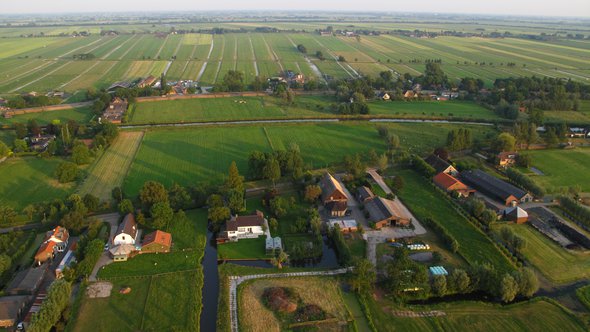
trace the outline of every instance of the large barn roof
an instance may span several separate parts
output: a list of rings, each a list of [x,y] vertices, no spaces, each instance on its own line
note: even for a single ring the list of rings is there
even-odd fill
[[[527,192],[514,186],[509,183],[480,170],[476,169],[462,172],[461,177],[467,182],[478,189],[495,197],[503,201],[512,195],[519,200],[523,198],[527,193]]]

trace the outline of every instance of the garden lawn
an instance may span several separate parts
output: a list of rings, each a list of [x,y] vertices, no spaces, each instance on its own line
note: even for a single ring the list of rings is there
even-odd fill
[[[19,115],[16,115],[9,119],[0,118],[0,125],[11,125],[15,123],[22,123],[26,124],[30,119],[35,119],[39,125],[46,125],[52,123],[56,120],[62,123],[67,123],[68,120],[74,120],[80,123],[88,123],[94,116],[90,108],[77,108],[73,109],[39,112],[40,113],[31,113]]]
[[[266,236],[262,235],[255,239],[241,239],[237,242],[232,242],[218,245],[218,259],[224,259],[245,260],[248,259],[266,259],[270,258],[266,254],[265,244]]]
[[[447,314],[443,317],[429,318],[407,318],[397,317],[390,313],[393,309],[386,303],[379,303],[368,297],[369,308],[378,331],[386,332],[391,331],[486,331],[494,332],[517,331],[587,331],[587,329],[579,319],[566,309],[548,300],[541,298],[525,302],[504,306],[486,303],[469,301],[448,303],[435,306],[415,306],[410,309],[416,311],[440,310]]]
[[[537,150],[528,152],[532,158],[532,165],[536,168],[542,171],[545,175],[533,177],[536,182],[548,189],[556,189],[560,187],[579,186],[583,192],[590,192],[590,182],[587,177],[590,173],[590,148],[577,148],[569,150],[559,150],[555,149],[547,150]]]
[[[54,173],[57,167],[64,160],[57,158],[44,159],[35,157],[26,157],[24,158],[12,158],[7,160],[0,164],[0,204],[10,206],[19,211],[29,204],[47,201],[57,198],[63,199],[73,191],[74,184],[60,184],[54,177]]]
[[[545,276],[552,281],[558,283],[566,283],[590,277],[590,253],[570,251],[559,246],[542,234],[528,225],[513,225],[509,226],[514,232],[524,238],[527,244],[523,251],[524,256],[532,264]]]
[[[422,220],[426,218],[431,218],[441,224],[459,243],[459,253],[471,264],[478,262],[481,263],[487,262],[491,264],[499,271],[508,271],[514,268],[510,261],[500,252],[486,235],[453,209],[452,205],[443,196],[443,194],[435,190],[431,184],[417,173],[410,170],[402,170],[395,174],[403,177],[405,184],[399,195],[403,202],[412,212],[418,220]]]

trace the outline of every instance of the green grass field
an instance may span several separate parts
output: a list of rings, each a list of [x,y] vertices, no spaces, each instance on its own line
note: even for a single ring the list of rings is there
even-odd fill
[[[439,310],[444,312],[446,316],[434,318],[407,318],[397,317],[392,314],[393,309],[386,301],[380,302],[369,299],[369,306],[373,321],[379,331],[475,331],[473,330],[502,332],[509,331],[587,331],[587,327],[572,313],[548,300],[540,299],[506,306],[477,302],[459,302],[430,306],[415,306],[408,309],[418,311]],[[409,310],[405,308],[400,310]]]
[[[9,119],[0,118],[0,125],[11,125],[15,123],[27,123],[28,120],[35,119],[39,125],[43,125],[50,124],[56,120],[61,123],[65,123],[69,120],[74,120],[80,123],[88,123],[94,116],[89,108],[78,108],[76,109],[62,110],[41,112],[39,113],[32,113],[20,115],[16,115]]]
[[[488,262],[492,264],[497,270],[504,271],[513,269],[511,262],[496,248],[487,236],[454,210],[448,201],[443,198],[441,193],[435,191],[429,183],[416,172],[409,170],[400,170],[396,175],[402,176],[405,182],[405,186],[399,195],[402,200],[413,213],[418,220],[426,218],[431,218],[437,221],[445,227],[448,231],[459,243],[459,253],[464,256],[467,261],[472,264],[477,262],[481,263]]]
[[[474,103],[458,101],[418,101],[414,102],[396,101],[375,101],[370,103],[370,115],[381,115],[395,117],[414,117],[453,118],[476,119],[491,120],[500,118],[495,113]]]
[[[279,125],[270,125],[263,127],[244,126],[167,129],[148,131],[145,135],[136,157],[124,182],[124,191],[130,195],[136,195],[145,181],[152,180],[159,181],[169,187],[174,181],[184,185],[190,185],[205,181],[219,183],[222,179],[232,161],[236,161],[238,167],[242,174],[247,174],[247,157],[253,150],[266,151],[285,149],[292,143],[298,143],[305,162],[313,169],[326,167],[341,163],[344,156],[356,153],[366,154],[371,148],[379,152],[385,151],[385,144],[378,136],[374,124],[348,122],[344,124],[329,123],[323,124]],[[457,126],[442,124],[387,124],[390,129],[400,137],[401,144],[411,152],[426,153],[446,139],[448,130]],[[470,126],[475,137],[481,138],[493,129],[485,127]]]
[[[539,150],[527,152],[532,156],[532,165],[536,168],[542,171],[545,175],[533,176],[536,182],[548,189],[556,189],[560,187],[579,186],[583,192],[590,192],[590,181],[588,181],[588,174],[590,174],[590,148],[578,148],[570,150]]]
[[[567,250],[556,244],[539,232],[530,226],[526,225],[513,225],[509,226],[512,230],[525,239],[527,243],[526,247],[523,251],[524,256],[545,276],[550,280],[557,283],[566,283],[590,277],[590,253],[586,252],[576,252]]]
[[[218,245],[218,259],[223,259],[227,258],[240,260],[241,259],[267,259],[270,257],[266,255],[265,248],[265,243],[266,237],[262,235],[255,239],[243,239],[236,242],[229,243]]]
[[[576,294],[578,298],[586,307],[590,312],[590,285],[579,288],[580,289],[576,290]]]
[[[0,164],[0,204],[8,205],[19,211],[29,204],[40,202],[49,201],[55,198],[64,198],[73,191],[73,184],[60,184],[54,177],[55,168],[63,161],[58,158],[44,159],[32,157],[9,159]]]

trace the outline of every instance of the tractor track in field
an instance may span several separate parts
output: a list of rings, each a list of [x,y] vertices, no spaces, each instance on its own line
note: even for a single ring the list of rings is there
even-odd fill
[[[309,58],[306,54],[303,54],[303,57],[312,71],[313,72],[315,73],[317,77],[323,80],[326,85],[328,85],[328,83],[324,76],[319,69]],[[299,52],[297,48],[297,46],[293,40],[287,35],[287,38],[293,46]]]
[[[267,49],[267,52],[272,56],[274,60],[279,66],[281,70],[281,72],[284,72],[284,68],[279,58],[276,53],[272,50],[270,46],[264,37],[263,35],[262,38],[262,39]]]
[[[325,49],[328,54],[329,55],[330,55],[341,68],[341,69],[345,71],[347,75],[348,75],[352,78],[353,78],[357,77],[354,75],[345,68],[339,60],[338,62],[338,57],[331,52],[330,50],[319,41],[315,38],[312,37],[313,40],[321,47]],[[358,77],[358,72],[357,74],[353,69],[353,71]]]
[[[252,40],[250,34],[249,37],[249,42],[252,54],[253,59],[253,63],[255,70],[255,75],[258,76],[259,76],[259,70],[258,68],[256,54],[255,54],[253,45]]]
[[[211,40],[211,44],[209,52],[197,76],[196,81],[199,82],[207,66],[211,56],[214,46],[214,40],[213,37]]]

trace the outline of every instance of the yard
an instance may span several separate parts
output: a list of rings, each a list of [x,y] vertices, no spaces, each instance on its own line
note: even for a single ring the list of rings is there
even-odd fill
[[[242,239],[237,242],[232,242],[218,245],[218,259],[222,260],[225,259],[239,260],[256,259],[269,259],[270,256],[267,256],[265,250],[266,236],[262,235],[255,239]]]
[[[524,224],[522,225],[513,225],[509,226],[512,230],[525,239],[527,244],[523,251],[524,256],[532,264],[546,277],[552,281],[558,283],[566,283],[590,277],[590,253],[586,252],[577,252],[564,249],[533,228],[529,225]]]
[[[47,125],[57,120],[61,123],[66,123],[70,120],[74,120],[80,123],[88,123],[94,116],[90,108],[76,108],[73,109],[50,111],[35,113],[31,113],[19,115],[16,115],[9,119],[6,119],[0,116],[0,125],[12,125],[16,123],[22,123],[26,124],[30,119],[35,119],[39,125]]]
[[[443,194],[436,191],[428,181],[415,172],[410,170],[401,170],[396,172],[396,176],[402,176],[404,180],[405,184],[399,195],[403,202],[420,221],[426,218],[431,218],[443,225],[448,231],[459,243],[459,253],[471,264],[478,262],[480,263],[489,262],[498,270],[502,271],[511,270],[514,268],[511,262],[494,245],[486,235],[453,209],[451,203],[444,199]]]
[[[334,318],[341,322],[345,322],[351,319],[344,303],[338,280],[334,278],[324,277],[303,277],[299,278],[291,278],[265,279],[255,280],[241,285],[239,290],[238,299],[239,305],[238,310],[240,329],[250,331],[281,331],[288,328],[281,323],[281,318],[266,307],[263,303],[261,297],[265,288],[270,287],[285,287],[293,289],[301,298],[302,302],[306,304],[315,304],[319,306],[328,313],[329,317]]]
[[[561,187],[578,186],[584,192],[590,192],[590,181],[588,181],[588,174],[590,174],[590,148],[575,148],[577,149],[566,150],[562,149],[538,150],[526,152],[532,156],[532,165],[541,171],[544,175],[533,176],[535,181],[549,190],[555,190]]]
[[[35,157],[26,157],[22,158],[11,158],[0,164],[0,204],[7,205],[12,207],[19,211],[29,204],[40,202],[49,201],[55,198],[63,199],[73,191],[73,184],[60,184],[54,177],[54,173],[57,166],[64,160],[57,158],[44,159]]]

